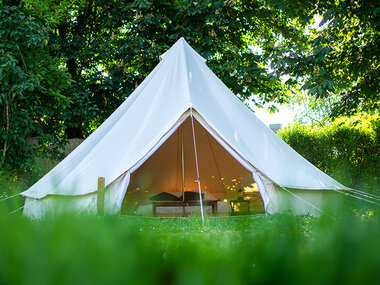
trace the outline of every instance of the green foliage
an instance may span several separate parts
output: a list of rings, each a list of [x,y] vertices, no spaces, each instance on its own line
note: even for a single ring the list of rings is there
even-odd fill
[[[289,105],[295,115],[294,116],[293,120],[301,123],[302,124],[316,124],[323,125],[331,123],[331,116],[334,105],[339,99],[339,97],[332,94],[331,96],[323,98],[319,97],[319,98],[312,96],[307,95],[306,92],[295,92],[290,95]]]
[[[379,8],[374,0],[367,2],[298,0],[234,1],[137,0],[133,1],[77,0],[3,0],[0,4],[0,91],[2,165],[12,169],[31,169],[34,155],[58,155],[63,138],[86,137],[108,117],[135,89],[159,61],[158,57],[182,36],[207,60],[208,65],[225,84],[243,100],[251,100],[260,107],[265,103],[284,103],[289,100],[288,91],[302,82],[304,90],[319,98],[334,97],[339,93],[340,101],[330,110],[336,115],[364,110],[378,110],[379,80],[377,49],[379,36],[378,29]],[[319,29],[309,27],[316,15],[324,15]],[[283,74],[290,76],[286,84],[281,84],[280,78]],[[310,114],[319,116],[317,107]],[[273,104],[269,109],[276,110]]]
[[[302,81],[303,83],[302,89],[307,90],[309,94],[318,97],[328,97],[332,94],[340,94],[340,100],[333,109],[333,116],[346,115],[351,115],[361,110],[369,112],[379,109],[379,103],[380,83],[378,50],[379,42],[379,2],[374,0],[366,1],[308,1],[307,5],[300,5],[297,11],[300,11],[300,16],[305,22],[313,23],[313,16],[323,15],[323,19],[319,23],[319,28],[308,27],[309,41],[287,47],[281,46],[274,48],[271,55],[274,60],[273,66],[279,74],[287,74]],[[296,12],[293,4],[299,4],[298,0],[279,1],[273,0],[286,13]]]
[[[97,217],[65,216],[45,219],[41,221],[32,221],[13,215],[0,219],[0,283],[5,284],[155,284],[306,284],[375,284],[378,280],[378,266],[380,262],[379,241],[379,218],[369,213],[364,218],[348,215],[335,220],[325,218],[295,217],[283,215],[230,218],[209,218],[204,228],[199,219],[191,218],[183,219],[120,217]]]
[[[179,0],[168,2],[163,0],[143,1],[66,0],[58,4],[53,1],[45,0],[36,2],[24,0],[32,13],[50,25],[50,44],[57,47],[56,55],[64,60],[73,82],[64,94],[75,103],[65,110],[65,130],[68,137],[85,137],[109,115],[135,89],[158,62],[158,56],[164,52],[180,37],[184,37],[208,61],[208,65],[227,86],[243,100],[249,98],[259,106],[269,102],[283,103],[287,101],[286,89],[300,80],[304,82],[303,88],[318,97],[325,97],[338,92],[342,99],[333,112],[354,111],[359,107],[366,110],[377,109],[378,80],[376,75],[378,63],[374,53],[378,37],[375,23],[378,16],[371,10],[375,4],[371,2],[369,7],[345,1],[339,3],[307,1],[215,1],[206,0],[193,2]],[[328,26],[319,31],[310,27],[315,15],[324,14],[323,22],[330,21]],[[284,86],[280,82],[279,77],[285,74],[292,76]],[[271,59],[274,72],[267,69]],[[249,46],[255,46],[258,51],[252,52]],[[357,63],[356,58],[362,59]]]
[[[356,189],[363,189],[370,192],[379,193],[380,183],[378,168],[380,164],[380,121],[378,116],[369,116],[364,116],[338,119],[329,125],[323,126],[314,125],[310,126],[305,126],[298,123],[288,127],[279,132],[279,136],[294,149],[314,165],[340,182],[349,187]]]
[[[61,91],[68,86],[69,82],[65,69],[61,67],[58,59],[49,55],[48,36],[45,27],[28,15],[24,8],[20,7],[1,5],[0,10],[0,59],[0,109],[1,115],[0,140],[2,144],[0,148],[2,156],[1,161],[2,168],[9,168],[32,169],[35,155],[49,155],[53,156],[58,154],[57,149],[60,145],[56,142],[61,132],[61,109],[68,105],[70,100],[63,95]]]
[[[268,68],[268,56],[266,46],[274,45],[281,39],[289,44],[293,40],[300,41],[302,37],[302,29],[295,29],[286,15],[280,15],[263,2],[255,1],[248,3],[237,1],[212,1],[206,0],[193,2],[179,0],[168,2],[163,0],[147,1],[75,1],[60,2],[59,21],[50,28],[50,44],[58,48],[55,54],[64,60],[73,81],[70,87],[64,94],[74,102],[65,111],[65,131],[69,137],[85,137],[117,108],[120,104],[141,82],[159,62],[159,56],[163,53],[182,36],[207,60],[208,66],[219,76],[230,89],[242,99],[250,98],[258,105],[268,102],[285,102],[287,97],[279,78],[273,75]],[[49,16],[55,8],[54,3],[46,0],[47,4],[44,8],[30,4],[31,13],[40,15],[41,8]],[[253,53],[249,47],[253,44],[263,48],[263,53]],[[62,5],[67,5],[67,10],[63,13]],[[46,22],[53,23],[49,18]]]

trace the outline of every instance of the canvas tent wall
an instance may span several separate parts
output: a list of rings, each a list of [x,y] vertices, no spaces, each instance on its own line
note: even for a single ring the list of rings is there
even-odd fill
[[[145,80],[103,124],[75,150],[51,171],[30,188],[22,193],[26,198],[24,214],[30,216],[42,216],[45,210],[55,210],[54,201],[71,199],[76,211],[93,211],[97,179],[101,176],[105,177],[109,187],[106,199],[108,212],[118,212],[132,173],[162,145],[175,131],[187,117],[193,115],[215,140],[245,168],[253,174],[258,183],[267,212],[276,212],[282,209],[279,205],[285,196],[294,196],[288,193],[289,189],[297,189],[299,198],[291,206],[296,213],[316,211],[311,205],[320,201],[329,193],[335,190],[344,190],[348,189],[315,167],[293,150],[259,120],[213,73],[207,66],[204,59],[189,46],[184,39],[180,40],[162,56],[162,60]],[[299,204],[303,195],[310,203]]]

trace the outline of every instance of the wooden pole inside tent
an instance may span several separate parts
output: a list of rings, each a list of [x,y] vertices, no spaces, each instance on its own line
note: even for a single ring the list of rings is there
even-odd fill
[[[98,181],[97,198],[97,215],[99,216],[103,216],[104,214],[104,195],[105,181],[105,177],[98,177]]]
[[[199,175],[198,157],[197,152],[196,142],[194,126],[192,110],[191,108],[191,115],[190,113],[191,119],[192,129],[194,148],[195,162],[196,166],[197,180],[194,182],[197,182],[198,185],[199,197],[201,211],[202,223],[204,226],[204,213],[203,208],[202,193]]]
[[[181,126],[181,161],[182,177],[182,198],[183,202],[185,201],[184,190],[185,183],[184,180],[184,155],[183,138],[183,126]]]

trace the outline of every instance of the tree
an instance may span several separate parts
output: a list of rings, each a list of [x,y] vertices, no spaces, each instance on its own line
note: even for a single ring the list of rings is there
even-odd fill
[[[141,82],[159,61],[159,55],[163,53],[182,36],[208,61],[209,66],[242,100],[251,99],[258,105],[267,102],[285,102],[287,95],[278,77],[274,76],[268,68],[267,46],[276,44],[280,38],[283,42],[300,41],[302,34],[295,24],[287,25],[287,15],[277,15],[275,10],[258,1],[246,3],[238,1],[215,1],[205,0],[194,2],[179,0],[169,2],[161,0],[149,1],[64,0],[59,2],[48,0],[39,1],[27,0],[4,0],[1,9],[1,35],[4,40],[1,46],[1,73],[3,122],[1,132],[3,143],[3,163],[7,163],[15,168],[31,165],[28,161],[35,154],[44,154],[43,147],[52,149],[52,145],[63,138],[86,137],[115,110]],[[261,47],[262,53],[254,53],[249,47],[254,44]],[[32,145],[33,140],[39,143]]]
[[[316,125],[323,126],[327,124],[331,123],[331,116],[334,105],[339,99],[338,95],[331,94],[330,96],[323,98],[319,97],[311,96],[307,94],[303,91],[299,92],[295,92],[290,96],[289,101],[289,105],[295,114],[294,121],[307,125]]]
[[[364,110],[376,110],[378,106],[378,60],[374,52],[378,42],[378,10],[373,0],[366,7],[360,2],[339,2],[309,0],[305,1],[293,0],[244,1],[238,0],[217,1],[205,0],[193,1],[137,0],[133,1],[101,0],[65,0],[58,2],[51,0],[5,0],[11,2],[22,3],[22,16],[18,21],[22,23],[19,29],[23,35],[36,38],[31,48],[19,39],[6,47],[12,53],[12,61],[6,57],[7,51],[2,54],[2,64],[11,72],[9,65],[13,62],[15,76],[9,76],[7,80],[8,91],[15,87],[16,93],[38,98],[39,91],[52,101],[38,101],[39,111],[33,114],[33,136],[39,137],[48,134],[55,138],[86,137],[114,111],[135,89],[159,61],[159,55],[163,53],[182,36],[207,60],[208,65],[241,100],[251,100],[258,106],[268,103],[286,103],[289,99],[288,89],[297,88],[300,81],[304,90],[322,99],[338,93],[341,99],[333,110],[336,114],[351,112],[359,107]],[[324,14],[321,30],[309,28],[315,15]],[[11,126],[7,127],[6,113],[4,121],[7,145],[3,149],[8,152]],[[9,44],[9,23],[3,20],[2,32]],[[3,95],[3,104],[10,106],[8,95]],[[38,57],[33,54],[38,54],[41,63],[28,67]],[[285,85],[280,82],[283,75],[290,76]],[[67,72],[71,80],[68,86]],[[50,113],[41,115],[43,110]]]
[[[305,40],[301,26],[290,21],[287,15],[278,14],[276,10],[259,1],[252,1],[248,3],[241,1],[189,1],[179,0],[168,2],[163,0],[145,1],[112,1],[96,0],[76,1],[67,1],[67,10],[59,22],[51,31],[50,44],[58,47],[55,55],[63,58],[73,81],[64,94],[74,102],[65,111],[65,130],[68,137],[85,137],[117,108],[121,103],[141,82],[159,61],[159,55],[163,53],[182,36],[207,60],[208,66],[216,73],[229,88],[243,100],[249,99],[260,105],[266,102],[285,103],[287,96],[279,77],[272,74],[268,67],[267,46],[275,45],[280,40],[289,44],[293,41],[300,42]],[[254,53],[249,47],[254,44],[261,47],[262,53]]]
[[[61,121],[62,113],[60,107],[65,107],[71,101],[62,94],[62,90],[68,86],[69,80],[65,68],[61,67],[58,59],[50,56],[48,42],[48,34],[44,26],[30,16],[22,6],[10,6],[3,3],[0,7],[0,56],[0,98],[1,120],[0,137],[2,141],[1,152],[1,165],[4,167],[29,169],[33,166],[31,162],[36,155],[58,154],[54,150],[57,142],[57,138],[61,137]]]
[[[291,46],[279,46],[274,48],[272,53],[273,67],[278,74],[292,76],[288,83],[295,83],[294,79],[298,79],[303,84],[302,89],[307,91],[311,95],[321,98],[325,98],[337,93],[341,99],[334,105],[332,116],[349,115],[362,111],[372,112],[379,109],[379,60],[378,56],[379,44],[379,20],[380,8],[377,1],[372,0],[366,1],[335,1],[325,0],[323,1],[307,1],[307,5],[300,5],[297,11],[301,11],[299,17],[304,20],[306,27],[309,23],[309,41],[304,43]],[[296,0],[289,0],[285,2],[274,0],[274,4],[285,13],[295,12],[294,7],[300,2]],[[310,26],[314,17],[323,14],[323,18],[319,23],[319,28],[315,29]]]

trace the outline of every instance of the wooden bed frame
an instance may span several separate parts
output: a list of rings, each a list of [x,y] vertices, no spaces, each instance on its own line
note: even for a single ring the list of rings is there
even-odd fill
[[[157,215],[156,208],[159,207],[170,207],[181,206],[183,209],[183,216],[187,215],[186,214],[185,209],[186,206],[200,206],[200,204],[199,200],[196,200],[192,201],[152,201],[152,213],[154,217]],[[212,212],[213,216],[217,216],[218,214],[218,200],[203,200],[203,206],[212,206]]]

